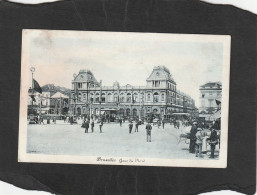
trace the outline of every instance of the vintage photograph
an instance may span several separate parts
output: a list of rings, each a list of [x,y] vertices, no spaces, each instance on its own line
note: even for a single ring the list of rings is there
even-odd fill
[[[35,30],[23,29],[22,36],[21,81],[20,96],[19,137],[19,147],[18,162],[98,164],[117,165],[194,167],[227,168],[227,158],[229,102],[230,54],[231,37],[227,35],[209,35],[154,33],[108,32],[49,30]]]

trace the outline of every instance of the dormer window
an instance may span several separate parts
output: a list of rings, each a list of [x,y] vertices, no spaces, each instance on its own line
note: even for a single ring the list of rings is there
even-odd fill
[[[82,88],[82,83],[78,83],[78,88]]]

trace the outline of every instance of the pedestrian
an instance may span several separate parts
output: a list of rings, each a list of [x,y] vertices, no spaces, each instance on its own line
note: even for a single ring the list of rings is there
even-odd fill
[[[64,124],[66,120],[66,116],[63,116]]]
[[[157,125],[158,123],[158,128],[160,128],[161,124],[160,120],[158,120]]]
[[[198,157],[202,157],[202,139],[203,141],[202,131],[201,133],[202,129],[201,128],[197,128],[196,139],[195,152],[195,156]]]
[[[179,130],[180,126],[180,121],[177,121],[177,127]]]
[[[47,120],[47,124],[50,124],[50,117],[48,115]]]
[[[122,127],[122,119],[121,118],[119,119],[120,127]]]
[[[73,116],[70,116],[69,120],[70,118],[70,123],[72,126],[73,122]]]
[[[56,124],[56,117],[54,115],[53,119],[53,123]]]
[[[89,125],[89,121],[86,121],[85,126],[85,133],[88,133]]]
[[[165,123],[164,119],[163,121],[162,119],[162,124],[164,130]]]
[[[39,122],[40,126],[42,122],[44,124],[42,115],[39,119]]]
[[[148,120],[148,124],[146,126],[146,130],[147,142],[151,142],[151,133],[152,127],[150,123],[149,122]]]
[[[208,135],[208,131],[207,133],[208,129],[203,129],[201,133],[202,133],[203,140],[202,141],[202,154],[206,154],[207,152],[207,140],[209,136]]]
[[[197,123],[195,122],[194,121],[190,131],[190,134],[189,139],[190,137],[189,152],[191,153],[195,153],[195,148],[196,138],[195,136],[197,132]]]
[[[174,126],[174,128],[177,128],[177,125],[176,127],[177,123],[176,118],[173,122]]]
[[[132,120],[129,124],[129,131],[130,135],[133,127],[133,125]]]
[[[138,121],[135,125],[135,132],[138,132],[138,129],[139,123]]]
[[[102,132],[103,121],[101,120],[99,125],[100,131],[101,134]]]
[[[93,134],[94,131],[94,121],[92,119],[91,126],[91,130]]]
[[[216,130],[212,127],[211,130],[211,134],[209,139],[208,140],[209,143],[211,147],[211,153],[210,158],[214,158],[214,154],[216,145],[218,142],[217,140],[218,138]]]

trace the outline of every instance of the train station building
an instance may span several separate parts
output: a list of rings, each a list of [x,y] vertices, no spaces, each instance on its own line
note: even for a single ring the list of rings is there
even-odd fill
[[[112,86],[104,86],[101,81],[97,80],[94,75],[90,70],[80,70],[78,74],[74,74],[74,80],[72,80],[72,87],[70,99],[70,106],[69,110],[76,115],[92,114],[96,116],[101,114],[112,113],[117,114],[115,115],[130,117],[130,116],[145,117],[150,114],[162,116],[174,113],[191,113],[195,111],[195,101],[188,95],[177,89],[177,85],[172,76],[168,68],[164,66],[155,66],[148,78],[146,78],[146,86],[133,86],[129,84],[121,86],[118,81],[114,82]]]

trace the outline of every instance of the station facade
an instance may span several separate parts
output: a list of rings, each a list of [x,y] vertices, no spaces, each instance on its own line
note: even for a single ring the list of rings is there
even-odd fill
[[[72,87],[70,99],[70,110],[74,115],[93,114],[96,116],[105,112],[106,111],[116,111],[121,116],[131,116],[144,117],[149,114],[154,114],[162,116],[174,113],[191,113],[195,111],[195,101],[189,96],[177,89],[177,85],[169,71],[165,66],[155,66],[150,75],[146,80],[146,86],[133,86],[128,84],[124,86],[120,86],[119,82],[114,82],[112,86],[103,86],[101,81],[96,80],[93,74],[90,70],[80,70],[78,74],[74,74],[74,79],[72,82]]]

